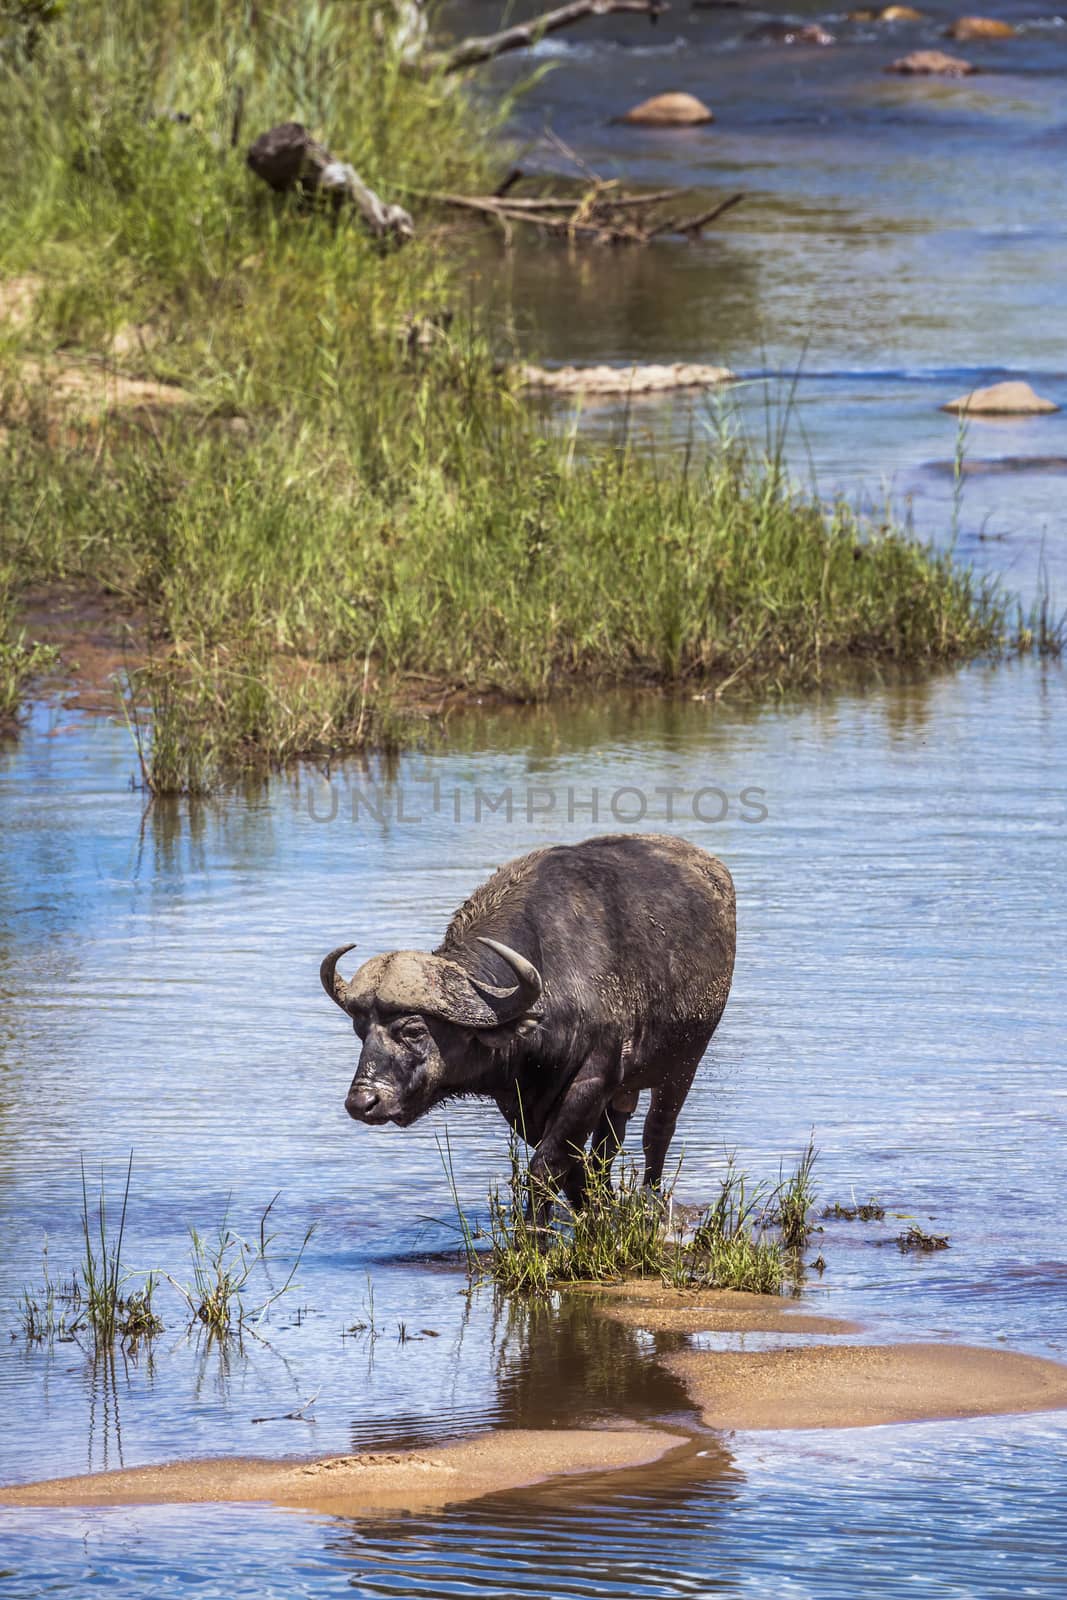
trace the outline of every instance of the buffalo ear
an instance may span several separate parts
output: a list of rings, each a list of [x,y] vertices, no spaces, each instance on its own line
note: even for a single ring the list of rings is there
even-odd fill
[[[512,1024],[505,1024],[495,1028],[481,1028],[474,1030],[474,1036],[483,1044],[492,1050],[504,1051],[517,1041],[529,1040],[537,1033],[539,1025],[537,1018],[525,1017]]]

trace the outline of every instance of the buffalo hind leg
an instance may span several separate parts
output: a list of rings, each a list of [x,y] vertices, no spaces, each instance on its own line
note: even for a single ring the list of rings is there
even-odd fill
[[[645,1163],[644,1184],[657,1189],[661,1182],[668,1150],[675,1131],[677,1119],[691,1086],[704,1049],[703,1043],[695,1054],[674,1058],[666,1069],[662,1080],[652,1089],[649,1109],[644,1123],[642,1139]]]

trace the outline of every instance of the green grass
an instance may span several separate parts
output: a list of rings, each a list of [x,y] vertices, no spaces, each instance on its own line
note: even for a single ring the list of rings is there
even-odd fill
[[[102,1171],[98,1196],[92,1200],[82,1161],[81,1259],[67,1279],[58,1282],[52,1275],[45,1243],[42,1285],[24,1291],[19,1301],[19,1331],[28,1344],[52,1344],[86,1336],[95,1354],[112,1351],[117,1343],[127,1350],[164,1330],[153,1299],[162,1280],[177,1292],[191,1327],[202,1328],[215,1340],[240,1339],[262,1322],[276,1302],[291,1292],[315,1224],[309,1225],[292,1257],[271,1250],[278,1236],[266,1228],[278,1195],[261,1212],[254,1238],[245,1238],[231,1227],[228,1208],[217,1228],[207,1234],[190,1226],[191,1278],[184,1280],[161,1270],[142,1276],[129,1270],[123,1255],[133,1162],[130,1156],[116,1222],[110,1219]]]
[[[460,1206],[447,1149],[442,1153],[458,1217],[467,1269],[473,1279],[488,1279],[510,1295],[541,1297],[567,1283],[606,1283],[650,1277],[676,1288],[704,1287],[776,1294],[798,1285],[804,1270],[801,1252],[808,1236],[815,1151],[810,1144],[796,1170],[773,1186],[751,1182],[729,1158],[715,1201],[692,1223],[680,1219],[673,1200],[677,1174],[659,1190],[644,1188],[634,1165],[624,1163],[614,1186],[600,1168],[589,1166],[586,1204],[576,1212],[560,1209],[552,1193],[540,1191],[518,1142],[512,1140],[508,1179],[489,1193],[488,1226],[479,1230]]]
[[[354,224],[334,222],[271,194],[244,169],[243,146],[272,122],[299,116],[383,194],[484,187],[504,158],[493,138],[505,108],[489,112],[454,82],[406,76],[373,30],[373,7],[303,2],[278,13],[237,3],[117,2],[74,6],[38,31],[34,47],[0,50],[0,128],[8,155],[0,236],[0,279],[32,271],[43,281],[31,321],[0,336],[0,425],[10,429],[0,477],[5,504],[0,556],[11,589],[47,580],[120,596],[141,632],[125,695],[148,787],[158,793],[206,791],[240,769],[417,737],[442,689],[536,700],[576,687],[623,683],[764,693],[820,682],[840,668],[928,668],[1001,648],[1026,634],[991,588],[899,532],[861,525],[843,504],[828,512],[788,485],[779,466],[732,446],[703,460],[656,461],[624,444],[574,449],[519,399],[498,367],[508,342],[482,320],[467,253],[432,211],[416,207],[419,238],[401,250],[379,248]],[[131,375],[182,386],[189,409],[103,426],[56,415],[42,371],[104,357]],[[448,309],[456,319],[426,350],[412,349],[403,325]],[[114,334],[132,325],[148,331],[109,356]]]
[[[258,1237],[250,1240],[237,1233],[230,1224],[228,1207],[218,1227],[208,1235],[190,1226],[191,1281],[183,1282],[167,1273],[167,1280],[184,1301],[192,1324],[200,1324],[214,1340],[239,1339],[265,1317],[271,1306],[293,1289],[297,1271],[316,1225],[309,1225],[279,1284],[271,1277],[269,1250],[277,1235],[266,1234],[266,1222],[278,1196],[274,1197],[259,1219]]]
[[[0,733],[14,725],[27,688],[33,678],[53,667],[55,663],[55,652],[47,646],[27,641],[24,629],[17,628],[18,605],[10,570],[0,564]]]

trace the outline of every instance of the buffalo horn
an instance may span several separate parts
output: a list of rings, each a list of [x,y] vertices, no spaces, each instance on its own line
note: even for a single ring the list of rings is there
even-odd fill
[[[478,941],[498,955],[512,969],[518,980],[516,987],[509,990],[503,990],[472,981],[474,987],[483,997],[496,1002],[508,1002],[500,1020],[519,1015],[533,1007],[541,996],[543,987],[541,975],[536,967],[513,949],[491,938],[479,936]]]
[[[346,1008],[347,987],[344,981],[335,971],[338,959],[357,946],[353,944],[346,944],[331,951],[323,960],[320,966],[320,978],[325,991],[342,1010]]]

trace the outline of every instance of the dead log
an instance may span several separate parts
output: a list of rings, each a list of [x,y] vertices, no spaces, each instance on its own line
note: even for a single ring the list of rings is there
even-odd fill
[[[420,72],[448,74],[481,64],[507,52],[531,47],[547,35],[584,19],[621,13],[645,14],[654,23],[668,7],[667,0],[571,0],[571,2],[544,13],[526,23],[512,26],[492,35],[468,38],[448,49],[423,53],[416,58],[415,64]]]
[[[745,198],[741,193],[729,196],[711,208],[688,216],[673,213],[664,217],[658,208],[666,202],[675,201],[687,192],[679,189],[660,190],[643,195],[618,193],[614,182],[597,181],[584,191],[571,197],[554,195],[526,198],[507,193],[502,195],[469,196],[447,193],[429,193],[425,198],[455,209],[467,210],[498,224],[509,242],[513,224],[520,223],[539,228],[543,234],[573,241],[583,240],[601,244],[645,244],[670,232],[692,238]]]
[[[385,202],[365,184],[350,164],[336,159],[297,122],[288,122],[274,127],[258,137],[247,151],[246,162],[250,169],[276,192],[283,193],[298,190],[308,198],[323,198],[338,211],[347,206],[354,207],[371,233],[379,239],[393,238],[399,242],[412,237],[415,231],[411,216],[403,207]]]

